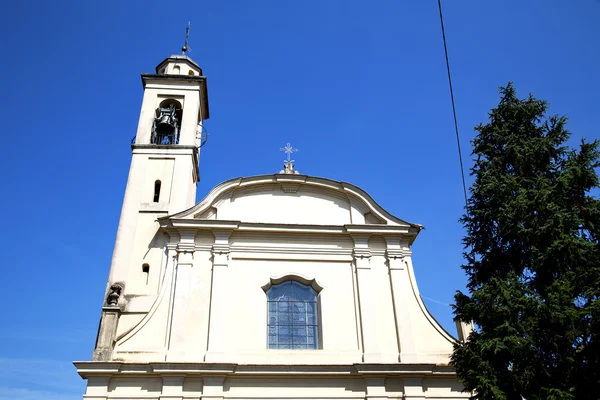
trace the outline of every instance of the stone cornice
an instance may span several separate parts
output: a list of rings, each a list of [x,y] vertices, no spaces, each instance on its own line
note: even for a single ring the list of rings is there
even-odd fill
[[[162,228],[168,231],[172,229],[194,229],[210,231],[223,230],[223,229],[242,232],[285,233],[313,233],[347,235],[369,235],[373,234],[382,235],[397,235],[414,237],[417,233],[414,228],[403,226],[373,225],[310,225],[288,224],[264,223],[253,223],[237,221],[176,218],[165,216],[158,219]]]
[[[201,99],[201,104],[203,119],[205,120],[209,118],[208,96],[207,89],[207,81],[205,76],[174,75],[168,74],[141,74],[142,83],[144,88],[151,87],[161,87],[166,85],[167,88],[174,88],[182,90],[195,90],[199,88]],[[159,66],[168,61],[168,58],[159,65]]]
[[[406,235],[415,236],[418,234],[419,230],[413,227],[407,227],[387,225],[345,225],[346,232],[354,234],[362,233],[375,234],[397,234],[401,233]]]
[[[431,364],[406,364],[402,363],[386,364],[369,364],[365,363],[309,365],[297,364],[247,364],[225,363],[178,363],[160,362],[138,363],[112,362],[73,362],[80,376],[85,379],[95,376],[140,375],[167,375],[204,376],[208,375],[283,376],[367,376],[373,375],[398,377],[403,376],[416,376],[420,377],[433,376],[448,376],[452,377],[456,375],[453,368],[447,365]]]
[[[190,75],[161,74],[143,73],[141,76],[142,81],[145,86],[148,82],[159,81],[167,81],[190,82],[206,82],[206,76]]]
[[[153,154],[162,155],[185,154],[191,154],[197,152],[198,150],[197,146],[193,145],[178,145],[180,144],[172,145],[140,144],[132,144],[131,146],[134,153]]]

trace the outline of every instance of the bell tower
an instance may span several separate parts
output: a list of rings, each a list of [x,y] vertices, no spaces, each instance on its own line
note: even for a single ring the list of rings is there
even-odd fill
[[[107,287],[100,330],[111,329],[110,307],[117,309],[122,296],[151,296],[158,291],[160,270],[164,264],[166,239],[159,230],[157,218],[185,210],[195,205],[197,183],[199,179],[199,156],[202,139],[203,123],[209,116],[206,79],[199,65],[186,55],[184,46],[184,53],[169,56],[157,66],[154,74],[141,74],[144,92],[137,132],[131,144],[132,158],[120,217]],[[100,332],[93,359],[107,359],[110,355],[110,343],[99,343],[108,336]]]

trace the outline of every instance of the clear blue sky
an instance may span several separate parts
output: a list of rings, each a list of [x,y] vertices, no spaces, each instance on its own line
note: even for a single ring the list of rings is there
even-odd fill
[[[130,139],[135,135],[142,95],[140,72],[152,72],[156,64],[180,49],[188,19],[192,24],[190,56],[201,65],[208,80],[211,117],[206,126],[211,134],[207,145],[202,148],[199,200],[217,183],[233,177],[279,172],[284,155],[278,151],[288,141],[301,150],[294,156],[300,172],[350,182],[368,191],[380,204],[398,217],[426,226],[413,247],[416,278],[429,310],[450,332],[455,333],[449,306],[456,290],[464,287],[460,218],[463,200],[436,0],[380,1],[330,0],[162,1],[25,1],[4,3],[0,46],[3,95],[0,99],[3,141],[1,206],[4,211],[2,286],[4,305],[0,310],[0,400],[79,399],[85,385],[69,362],[91,358],[130,159]],[[443,1],[462,143],[468,169],[473,125],[485,120],[489,109],[498,103],[497,87],[512,79],[522,97],[529,92],[551,102],[551,112],[567,115],[574,140],[598,138],[600,2],[596,0]]]

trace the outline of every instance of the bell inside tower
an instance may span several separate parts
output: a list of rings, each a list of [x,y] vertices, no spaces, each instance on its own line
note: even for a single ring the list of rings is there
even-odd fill
[[[157,109],[152,128],[151,143],[159,145],[169,145],[178,144],[181,125],[182,113],[182,106],[177,100],[167,99],[160,103],[159,107]]]

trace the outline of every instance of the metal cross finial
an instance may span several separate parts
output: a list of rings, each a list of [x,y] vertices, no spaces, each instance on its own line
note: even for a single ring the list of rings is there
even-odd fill
[[[295,170],[294,169],[294,160],[291,159],[291,153],[296,152],[299,150],[294,148],[293,148],[289,142],[288,142],[284,148],[280,148],[280,151],[284,151],[287,155],[287,160],[284,160],[284,170],[280,171],[280,173],[291,174],[299,174],[299,172]]]
[[[186,55],[184,54],[189,50],[190,50],[188,45],[189,37],[190,25],[191,25],[189,21],[186,28],[186,35],[184,45],[182,48],[182,55]]]
[[[285,151],[283,152],[287,153],[287,160],[284,160],[284,162],[289,163],[294,162],[294,160],[291,160],[291,153],[296,152],[299,150],[294,148],[293,148],[289,142],[288,141],[285,148],[280,148],[280,151]]]

